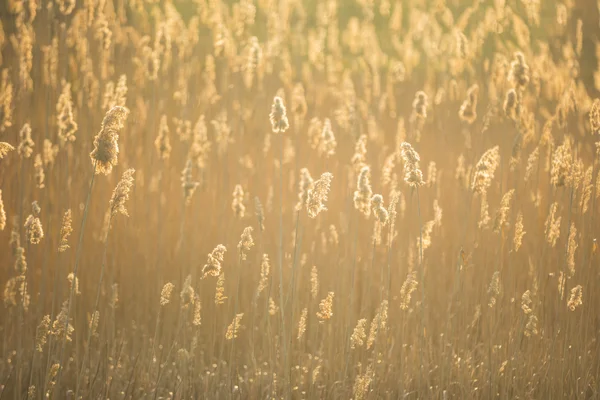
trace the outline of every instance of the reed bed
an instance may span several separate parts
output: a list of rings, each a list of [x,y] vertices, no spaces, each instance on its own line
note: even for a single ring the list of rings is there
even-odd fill
[[[0,279],[4,288],[0,310],[0,399],[479,399],[600,399],[600,206],[599,6],[592,1],[274,0],[7,0],[0,6]]]

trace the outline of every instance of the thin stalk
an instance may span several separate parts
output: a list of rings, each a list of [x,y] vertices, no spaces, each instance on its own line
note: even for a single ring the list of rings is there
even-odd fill
[[[298,236],[298,232],[300,216],[300,210],[297,210],[296,214],[296,218],[294,244],[293,262],[292,269],[292,277],[289,290],[288,299],[291,297],[291,301],[289,301],[291,308],[291,321],[292,327],[290,331],[289,347],[291,352],[292,343],[293,339],[293,326],[295,319],[295,315],[294,298],[296,283],[297,258]],[[285,368],[288,368],[288,363],[287,352],[285,361],[284,359],[284,364]],[[284,307],[284,305],[282,304],[279,306]]]
[[[152,357],[153,358],[148,361],[153,362],[156,358],[156,354],[155,350],[157,339],[158,333],[158,329],[160,324],[161,312],[162,308],[163,307],[159,308],[156,322],[155,329],[154,338],[152,344]]]
[[[423,348],[425,345],[425,339],[423,336],[425,329],[425,292],[424,275],[423,252],[423,229],[421,213],[420,202],[419,188],[416,186],[417,202],[418,216],[420,236],[419,255],[419,265],[421,285],[422,290],[421,291],[422,296],[421,307],[421,329],[419,335],[420,339],[422,336],[423,342],[420,348],[420,381],[423,377]]]
[[[285,322],[283,294],[283,155],[284,147],[283,142],[284,140],[283,135],[279,135],[280,137],[279,171],[280,197],[279,224],[279,241],[278,245],[279,253],[278,251],[280,291],[280,309],[282,325],[282,336],[284,359],[287,359],[287,345],[285,329]]]
[[[178,326],[175,337],[165,360],[165,364],[169,359],[174,348],[177,342],[177,337],[179,334],[181,330],[182,325],[181,310],[180,313],[178,325]],[[153,399],[155,400],[157,399],[159,384],[162,377],[162,374],[164,370],[164,368],[160,368],[160,363],[159,366],[159,371],[156,379]]]
[[[566,238],[567,238],[565,247],[564,258],[562,265],[563,273],[563,279],[564,285],[562,289],[564,296],[568,295],[567,280],[567,269],[564,267],[567,263],[569,248],[569,240],[571,223],[572,211],[572,207],[574,195],[574,186],[571,186],[570,200],[569,205],[568,218],[568,222],[566,228]],[[569,325],[567,320],[565,332],[562,357],[564,361],[567,348],[568,336],[567,336]],[[559,311],[561,307],[560,296],[558,296],[559,298],[556,311],[555,324],[558,320]],[[564,376],[565,368],[565,362],[562,362],[562,372],[561,376]],[[558,337],[558,330],[555,339]]]
[[[345,381],[347,375],[350,358],[348,353],[350,344],[349,333],[353,319],[354,303],[355,269],[356,271],[357,253],[356,247],[358,238],[358,229],[356,225],[358,217],[358,212],[353,213],[356,215],[355,220],[354,232],[353,249],[354,253],[350,276],[351,281],[350,290],[350,302],[348,314],[348,319],[346,325],[346,332],[344,340],[345,344],[345,350],[344,352],[346,360],[344,371],[343,380]]]
[[[376,224],[378,223],[376,220],[373,230],[373,235],[371,255],[371,261],[369,269],[369,271],[373,271],[374,269],[374,264],[376,256],[376,247],[377,243],[375,235]],[[368,282],[366,288],[366,297],[368,296],[368,301],[364,301],[370,306],[372,302],[372,296],[369,295],[370,294],[370,290],[372,286],[373,277],[373,273],[369,273],[368,276]]]
[[[236,318],[238,305],[240,284],[242,268],[242,260],[241,249],[240,254],[238,258],[238,273],[236,286],[234,306],[234,311],[233,316],[234,320],[234,324],[236,323]],[[234,351],[235,341],[235,337],[233,337],[231,341],[231,346],[229,360],[229,377],[231,381],[230,386],[231,393],[233,394],[233,386],[234,382],[232,376],[232,368]],[[234,332],[236,326],[234,325]]]
[[[75,399],[79,398],[80,381],[83,374],[88,354],[89,354],[91,342],[93,323],[93,319],[98,308],[101,289],[106,264],[107,252],[110,229],[110,225],[112,221],[112,213],[109,218],[108,225],[108,231],[104,242],[103,251],[102,262],[98,284],[97,291],[93,314],[92,312],[91,317],[90,325],[88,330],[87,345],[85,349],[80,372],[78,376],[75,395]],[[71,288],[76,287],[76,282],[74,278]]]
[[[380,292],[379,307],[379,314],[381,312],[381,308],[383,303],[384,291],[384,283],[383,279],[384,275],[384,264],[382,264],[380,270],[380,284],[377,290]],[[379,336],[382,334],[381,329],[381,314],[378,320],[377,334],[374,339],[373,349],[374,359],[377,360],[378,354]],[[390,225],[390,236],[388,239],[388,272],[389,270],[389,249],[391,246],[391,222],[387,221]],[[372,376],[373,382],[375,378],[376,369],[374,367]],[[373,260],[375,253],[375,239],[372,244],[374,244],[373,251]],[[379,396],[379,385],[376,392]],[[387,292],[385,296],[389,296],[389,292]],[[387,297],[388,303],[389,306],[389,297]],[[377,362],[374,364],[377,365]]]
[[[77,278],[77,274],[81,257],[84,232],[88,214],[90,200],[96,174],[96,163],[94,163],[90,185],[88,191],[81,225],[76,253],[76,259],[73,274],[73,283],[71,286],[68,303],[66,319],[64,330],[64,336],[62,342],[60,354],[60,366],[55,387],[55,393],[59,392],[62,375],[64,368],[64,360],[66,343],[68,334],[68,330],[70,313],[74,298],[75,284]]]
[[[61,296],[64,276],[62,269],[61,251],[59,252],[57,258],[57,270],[54,274],[54,280],[52,296],[52,302],[50,316],[52,322],[56,315],[56,305],[57,301]],[[49,371],[51,366],[52,352],[52,347],[54,340],[53,336],[49,334],[48,343],[48,347],[46,365],[45,371]],[[64,151],[65,169],[67,172],[64,183],[68,181],[69,162],[68,151]],[[42,393],[46,393],[46,381],[45,379]],[[61,238],[59,230],[58,241],[60,242]],[[61,190],[61,196],[65,192]],[[59,204],[63,203],[62,198]],[[62,220],[61,222],[61,229],[62,227]]]

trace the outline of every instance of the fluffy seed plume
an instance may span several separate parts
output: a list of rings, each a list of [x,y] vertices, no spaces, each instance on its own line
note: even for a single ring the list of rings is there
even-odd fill
[[[314,183],[309,171],[307,168],[303,168],[300,170],[299,191],[298,198],[298,202],[296,206],[296,210],[300,210],[307,204],[309,191],[312,190]]]
[[[79,289],[79,278],[75,277],[73,273],[72,272],[67,275],[67,280],[69,284],[69,288],[73,290],[73,291],[76,295],[80,295],[81,293]]]
[[[488,293],[490,297],[489,299],[489,303],[488,304],[490,308],[492,308],[496,305],[497,299],[499,295],[501,290],[500,281],[500,273],[499,271],[495,271],[492,277],[490,284],[488,288]]]
[[[582,213],[585,214],[588,210],[590,200],[592,196],[593,188],[592,179],[593,181],[593,166],[590,166],[586,171],[583,178],[582,183],[582,189],[580,201],[580,208]]]
[[[503,108],[505,114],[510,120],[517,121],[519,114],[519,102],[517,93],[514,89],[510,89],[507,93],[504,101]]]
[[[111,218],[115,216],[118,212],[128,217],[127,209],[125,207],[125,203],[129,198],[130,192],[134,182],[133,174],[135,173],[135,169],[129,169],[125,171],[120,181],[119,181],[112,194],[112,196],[109,202],[110,212]]]
[[[241,185],[239,184],[235,186],[233,194],[232,210],[235,212],[236,217],[240,219],[244,217],[245,213],[244,198],[244,192]]]
[[[58,339],[64,338],[69,342],[72,340],[71,337],[75,329],[70,322],[71,318],[67,319],[69,303],[67,299],[67,301],[63,302],[61,310],[53,322],[50,334]]]
[[[317,267],[313,265],[310,276],[310,292],[313,299],[316,299],[318,292],[319,287],[319,283],[318,268]]]
[[[27,263],[25,253],[25,249],[22,247],[17,247],[15,253],[15,262],[14,266],[15,270],[17,273],[17,275],[21,276],[25,275],[25,274],[27,270]]]
[[[64,214],[60,232],[60,241],[58,249],[59,252],[64,252],[70,247],[68,243],[68,239],[71,234],[73,230],[72,227],[72,216],[71,209],[68,209]]]
[[[90,154],[93,163],[95,164],[96,174],[102,173],[106,175],[110,174],[114,166],[117,165],[119,149],[118,144],[118,132],[123,126],[128,114],[128,109],[116,105],[107,112],[102,122],[100,131],[96,136],[94,140],[94,149]]]
[[[255,209],[255,214],[257,218],[260,231],[263,232],[265,228],[264,225],[264,221],[265,217],[264,214],[264,210],[262,204],[257,196],[256,195],[254,199]]]
[[[169,135],[169,129],[166,115],[162,115],[159,126],[159,131],[154,143],[155,146],[160,159],[163,160],[168,160],[170,156],[171,150],[170,140]]]
[[[523,236],[527,233],[524,231],[523,218],[523,213],[519,212],[517,216],[517,219],[515,223],[515,230],[513,243],[515,252],[518,252],[522,244],[522,242]]]
[[[562,145],[555,149],[552,160],[551,179],[551,183],[556,187],[561,187],[570,184],[573,161],[571,146],[571,142],[566,137]]]
[[[51,322],[50,316],[47,315],[42,318],[42,320],[38,326],[36,332],[36,338],[35,345],[36,349],[39,353],[43,352],[44,345],[46,344]]]
[[[545,225],[545,236],[547,243],[554,247],[560,235],[561,217],[557,215],[558,207],[558,203],[555,202],[551,205],[549,214],[546,220]]]
[[[417,187],[421,186],[425,183],[423,179],[423,174],[419,167],[420,158],[418,154],[409,143],[403,142],[401,145],[401,153],[404,163],[405,176],[404,179],[407,184],[412,187]]]
[[[180,291],[181,307],[186,310],[189,306],[194,304],[195,298],[195,291],[192,285],[192,279],[191,275],[188,275],[185,280],[183,286],[181,293]]]
[[[477,113],[476,111],[478,99],[479,85],[475,84],[468,89],[467,93],[467,97],[462,104],[459,110],[459,118],[469,124],[471,124],[475,121],[477,117]]]
[[[356,173],[359,173],[366,164],[367,143],[368,139],[367,135],[363,134],[358,139],[355,145],[355,151],[352,157],[351,162],[353,166]]]
[[[353,395],[355,400],[363,400],[366,398],[374,376],[373,370],[373,366],[370,364],[364,373],[365,374],[357,375],[353,387]]]
[[[427,117],[428,97],[426,93],[422,91],[418,91],[415,95],[415,99],[413,101],[412,105],[414,114],[417,118],[424,119]]]
[[[220,305],[224,304],[226,299],[228,298],[225,294],[225,277],[224,273],[221,273],[218,278],[217,281],[215,291],[215,305]]]
[[[44,234],[41,222],[39,218],[40,208],[35,200],[32,204],[32,213],[27,218],[24,225],[27,238],[31,244],[38,244],[44,236]]]
[[[402,285],[400,293],[400,298],[401,300],[400,307],[402,310],[406,310],[409,308],[412,296],[412,294],[416,289],[418,283],[416,279],[416,271],[413,270],[409,272],[406,279]]]
[[[89,318],[89,328],[93,337],[97,337],[98,335],[98,328],[99,324],[100,312],[99,311],[95,311]]]
[[[38,153],[35,157],[34,160],[34,178],[36,182],[36,186],[40,189],[42,189],[45,187],[44,180],[45,182],[45,177],[44,164],[42,159],[42,155]]]
[[[211,148],[211,143],[208,138],[208,133],[204,115],[201,115],[195,125],[193,131],[193,140],[189,150],[188,156],[198,168],[204,168]]]
[[[219,277],[221,270],[221,263],[224,259],[224,255],[226,251],[226,247],[219,243],[208,256],[208,261],[204,266],[202,270],[202,279],[208,276]]]
[[[297,339],[300,340],[303,336],[306,330],[306,322],[308,313],[308,309],[304,308],[301,313],[301,314],[298,325],[298,330]]]
[[[253,228],[251,227],[246,227],[243,231],[239,242],[237,247],[241,258],[241,260],[246,260],[247,256],[246,252],[249,251],[254,244],[252,236]]]
[[[365,215],[368,218],[371,212],[371,206],[372,191],[370,181],[370,166],[364,166],[361,170],[358,176],[357,189],[354,193],[354,204],[355,208]]]
[[[475,193],[482,194],[486,193],[494,177],[495,172],[499,164],[499,146],[495,146],[484,153],[476,165],[472,183],[472,189]]]
[[[389,214],[383,205],[383,197],[379,194],[375,194],[371,199],[372,209],[375,216],[378,221],[384,226],[388,222]]]
[[[514,59],[511,63],[511,68],[509,74],[509,79],[517,89],[523,89],[529,82],[529,67],[525,60],[525,56],[520,52],[516,52],[514,55]]]
[[[537,171],[539,160],[539,146],[537,146],[532,152],[529,156],[527,162],[524,179],[526,182],[530,180],[532,176],[537,173]]]
[[[201,318],[202,304],[200,299],[198,295],[195,300],[193,318],[192,322],[193,326],[200,326],[201,324]]]
[[[570,311],[575,311],[575,309],[579,306],[583,304],[582,298],[583,296],[583,290],[581,285],[577,285],[577,286],[572,289],[571,288],[570,296],[568,300],[568,304],[567,304]]]
[[[71,96],[71,84],[63,82],[63,87],[56,106],[57,112],[57,117],[58,135],[61,145],[64,145],[69,142],[74,142],[76,138],[75,134],[78,128],[78,126],[73,115],[73,106]]]
[[[503,195],[500,206],[496,213],[494,224],[494,232],[500,232],[504,228],[508,226],[508,216],[510,212],[511,203],[515,190],[511,189]]]
[[[239,329],[240,329],[241,325],[241,321],[244,315],[244,313],[238,313],[234,318],[230,325],[228,326],[227,331],[225,336],[227,340],[231,340],[237,338]]]
[[[577,249],[578,245],[577,240],[577,230],[574,223],[572,223],[570,228],[567,246],[567,264],[569,271],[569,277],[573,277],[575,273],[575,253]]]
[[[43,154],[42,152],[43,163],[45,167],[52,166],[55,161],[59,151],[59,146],[53,143],[49,140],[45,138],[43,145]]]
[[[163,287],[161,291],[160,304],[162,306],[169,304],[171,295],[174,288],[174,286],[172,283],[168,282]]]
[[[29,123],[25,123],[22,128],[19,132],[19,138],[18,153],[20,157],[24,158],[28,158],[32,155],[33,151],[33,147],[35,144],[32,139],[31,136],[32,131]]]
[[[269,297],[269,302],[268,311],[269,315],[274,316],[278,313],[279,309],[279,308],[274,301],[272,297]]]
[[[367,341],[367,349],[370,349],[374,344],[378,334],[386,329],[388,314],[388,300],[383,300],[376,314],[371,323],[369,334]]]
[[[331,127],[331,121],[327,118],[324,122],[319,142],[318,150],[320,155],[328,158],[334,155],[336,150],[337,144],[333,131]]]
[[[193,181],[192,174],[192,168],[193,164],[192,160],[188,158],[186,165],[182,172],[181,183],[184,193],[185,204],[188,205],[190,204],[192,196],[199,185],[199,182]]]
[[[274,98],[269,117],[272,128],[273,133],[283,133],[289,128],[289,124],[288,119],[286,113],[286,109],[283,102],[282,98],[276,95]]]
[[[269,258],[267,254],[263,254],[262,257],[260,278],[256,294],[256,298],[258,298],[262,292],[267,288],[270,271],[270,265]]]
[[[327,297],[320,302],[319,306],[319,310],[316,314],[318,318],[320,323],[323,323],[331,318],[333,315],[332,305],[334,296],[334,292],[328,292]]]
[[[327,172],[322,174],[320,178],[316,181],[314,183],[313,187],[308,190],[307,197],[307,210],[309,217],[314,218],[322,211],[326,211],[327,209],[325,205],[330,188],[331,181],[334,176],[330,173]]]
[[[366,327],[367,319],[363,318],[363,319],[358,320],[357,324],[354,329],[350,339],[351,343],[351,348],[353,349],[358,348],[363,346],[366,338]]]
[[[535,315],[529,313],[528,317],[528,321],[525,327],[524,334],[525,336],[529,337],[537,335],[538,333],[537,325],[538,319]]]
[[[528,290],[523,293],[522,298],[521,304],[521,308],[526,315],[532,313],[531,304],[532,306],[531,294],[530,290]]]
[[[0,142],[0,160],[4,158],[8,153],[9,152],[14,150],[14,147],[8,143],[4,142]]]

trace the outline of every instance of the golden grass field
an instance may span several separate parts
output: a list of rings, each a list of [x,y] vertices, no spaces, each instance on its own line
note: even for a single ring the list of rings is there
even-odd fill
[[[4,288],[0,317],[0,399],[600,399],[600,177],[600,89],[598,5],[593,1],[326,0],[4,0],[0,8],[0,281]]]

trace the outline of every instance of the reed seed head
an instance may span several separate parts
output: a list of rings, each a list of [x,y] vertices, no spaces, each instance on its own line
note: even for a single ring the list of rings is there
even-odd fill
[[[172,283],[168,282],[163,287],[161,291],[160,305],[163,306],[167,305],[170,301],[170,298],[173,290],[175,286]]]
[[[401,145],[401,153],[404,163],[405,175],[404,179],[407,184],[412,187],[417,187],[421,186],[425,184],[422,172],[419,167],[420,158],[418,154],[409,143],[403,142]]]
[[[117,165],[119,149],[118,142],[118,136],[119,130],[123,128],[126,119],[129,112],[126,108],[119,106],[115,106],[107,112],[102,122],[100,131],[96,136],[94,140],[94,149],[90,154],[93,163],[95,164],[96,174],[102,173],[106,175],[110,174],[114,166]]]
[[[319,311],[317,312],[317,316],[321,324],[328,320],[330,320],[333,315],[333,311],[332,308],[333,304],[334,292],[328,292],[327,297],[322,300],[319,304]]]
[[[383,203],[383,198],[380,194],[375,194],[371,199],[372,208],[373,212],[376,217],[377,221],[379,221],[382,225],[386,225],[388,221],[389,215],[388,211],[384,208]]]
[[[0,160],[4,158],[9,152],[14,150],[14,147],[8,143],[4,142],[0,142]]]
[[[286,109],[283,102],[282,98],[278,96],[275,96],[273,102],[270,115],[269,115],[273,133],[284,133],[289,127],[289,125],[286,113]]]
[[[226,339],[228,340],[232,340],[236,338],[237,338],[239,330],[241,326],[241,321],[244,315],[244,313],[238,313],[234,318],[230,325],[228,326],[226,334]]]
[[[224,255],[226,251],[226,247],[220,244],[215,247],[211,253],[209,253],[207,262],[204,266],[202,270],[202,278],[209,276],[218,277],[221,272],[221,264],[224,259]]]
[[[322,211],[326,211],[327,209],[325,205],[330,190],[330,186],[333,175],[327,172],[322,174],[320,178],[315,182],[312,188],[308,189],[306,206],[309,217],[314,218]]]
[[[240,255],[241,260],[246,260],[247,256],[246,252],[250,250],[254,245],[252,236],[253,228],[249,226],[249,227],[244,228],[240,240],[237,247]]]
[[[18,147],[18,153],[21,158],[29,158],[33,152],[33,148],[35,144],[32,139],[31,136],[32,131],[31,127],[29,123],[25,123],[19,132],[19,139],[20,139]]]
[[[130,192],[134,182],[133,174],[136,172],[132,168],[125,171],[120,181],[119,181],[112,194],[112,196],[109,202],[110,213],[111,219],[118,213],[128,216],[128,213],[125,207],[125,203],[129,198]]]
[[[363,214],[368,218],[371,212],[371,206],[372,191],[370,181],[370,166],[364,166],[361,170],[358,176],[357,189],[354,193],[354,205],[357,210]]]

